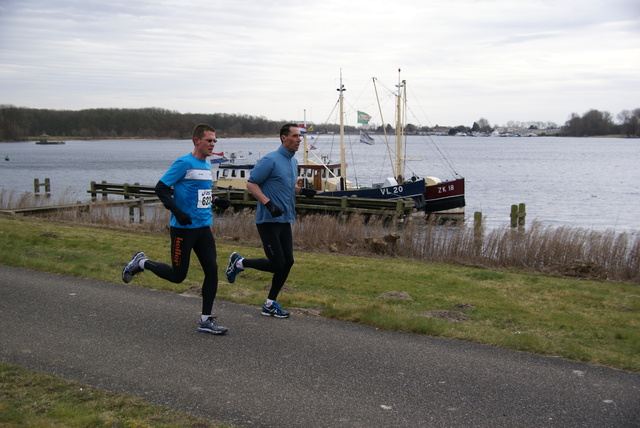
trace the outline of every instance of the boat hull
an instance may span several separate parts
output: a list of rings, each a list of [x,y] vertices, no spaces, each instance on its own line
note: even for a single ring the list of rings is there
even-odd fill
[[[449,210],[459,208],[463,208],[465,205],[465,187],[464,178],[454,180],[441,182],[434,185],[426,186],[424,190],[425,208],[424,207],[426,213],[431,213]]]
[[[424,208],[425,204],[424,198],[425,186],[425,180],[423,179],[391,186],[375,188],[364,188],[348,190],[344,190],[329,192],[322,192],[322,196],[330,196],[339,198],[344,196],[352,198],[385,199],[402,199],[409,198],[413,199],[416,209],[420,210]]]
[[[364,188],[342,191],[326,191],[321,194],[324,196],[341,197],[345,196],[350,197],[356,197],[376,199],[396,199],[420,197],[424,195],[425,189],[425,179],[414,181],[387,187],[373,188]]]

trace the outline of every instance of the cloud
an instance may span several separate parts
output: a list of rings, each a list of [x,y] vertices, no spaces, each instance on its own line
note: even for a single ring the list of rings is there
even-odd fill
[[[633,109],[640,96],[640,85],[635,77],[640,66],[640,8],[636,1],[581,2],[570,0],[516,2],[504,0],[463,0],[448,2],[361,0],[346,2],[336,0],[297,2],[282,0],[230,2],[212,1],[167,1],[134,0],[105,3],[89,1],[5,0],[0,6],[0,103],[31,107],[79,109],[101,107],[158,107],[185,112],[220,112],[258,115],[277,120],[297,120],[305,109],[316,120],[323,120],[334,104],[341,69],[350,95],[358,94],[373,76],[393,87],[399,66],[432,119],[442,124],[469,124],[483,116],[493,123],[533,120],[563,122],[569,114],[595,108],[610,109],[613,116],[623,109]]]

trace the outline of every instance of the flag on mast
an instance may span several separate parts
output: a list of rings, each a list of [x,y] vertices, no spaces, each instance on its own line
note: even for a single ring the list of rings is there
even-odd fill
[[[373,145],[375,144],[375,140],[366,132],[361,130],[360,133],[360,142],[369,145]]]
[[[358,123],[368,124],[372,117],[368,114],[364,112],[360,111],[357,111],[357,123]]]

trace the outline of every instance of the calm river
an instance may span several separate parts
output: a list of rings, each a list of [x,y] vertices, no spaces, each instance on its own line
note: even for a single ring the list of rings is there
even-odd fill
[[[511,204],[525,203],[527,207],[527,223],[537,219],[547,226],[569,225],[597,230],[640,231],[640,140],[605,138],[523,137],[438,137],[434,144],[419,137],[409,137],[406,157],[412,158],[404,175],[435,176],[444,180],[454,178],[454,171],[466,179],[466,215],[469,220],[477,210],[482,212],[487,226],[491,228],[508,224]],[[0,184],[7,197],[33,191],[33,179],[51,179],[52,199],[87,200],[91,181],[127,182],[154,185],[175,158],[191,151],[192,143],[188,140],[96,140],[92,141],[68,141],[63,145],[37,145],[33,143],[0,143]],[[381,141],[372,146],[355,142],[351,143],[347,137],[348,179],[368,187],[373,182],[381,182],[390,170],[387,147]],[[278,138],[219,139],[214,151],[244,155],[251,161],[279,147]],[[307,141],[318,148],[313,153],[330,155],[331,160],[339,162],[338,137],[321,136]],[[302,160],[302,148],[296,157]]]

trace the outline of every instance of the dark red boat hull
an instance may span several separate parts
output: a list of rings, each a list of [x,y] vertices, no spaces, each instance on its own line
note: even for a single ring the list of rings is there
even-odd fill
[[[425,187],[425,212],[430,213],[457,208],[465,207],[465,191],[464,178],[454,180],[442,182],[436,185]]]

